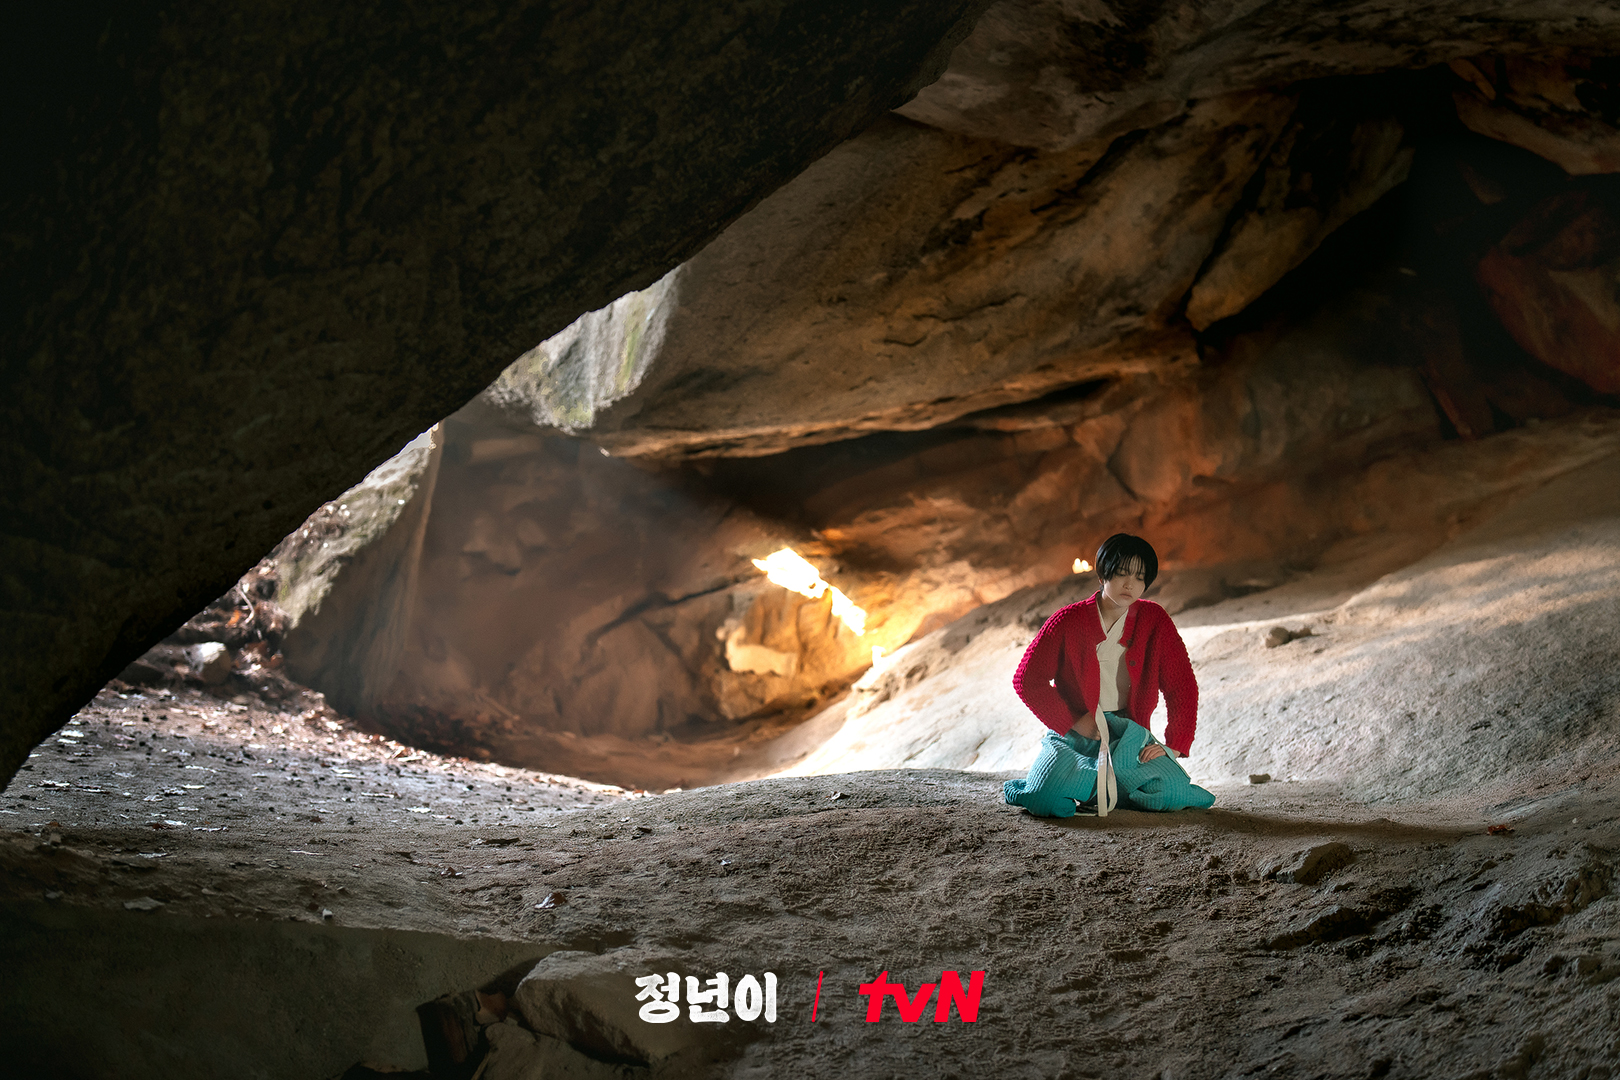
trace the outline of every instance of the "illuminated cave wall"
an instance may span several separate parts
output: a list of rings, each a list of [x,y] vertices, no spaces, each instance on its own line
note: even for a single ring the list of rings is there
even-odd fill
[[[489,392],[443,425],[437,477],[420,508],[421,539],[378,550],[393,588],[385,605],[352,574],[288,637],[289,668],[368,721],[425,743],[541,766],[564,759],[569,739],[696,739],[764,718],[797,719],[838,693],[885,650],[1021,588],[1058,579],[1113,530],[1151,536],[1168,570],[1159,594],[1174,610],[1275,583],[1382,533],[1421,553],[1495,498],[1537,480],[1530,458],[1493,477],[1433,477],[1421,463],[1434,446],[1615,406],[1620,187],[1486,132],[1463,101],[1491,69],[1505,101],[1529,68],[1484,61],[1411,73],[1318,82],[1195,108],[1150,128],[1065,150],[1009,149],[901,119],[888,120],[825,158],[658,285],[585,318],[516,363]],[[806,556],[870,615],[865,637],[839,624],[828,605],[767,584],[751,562],[785,545]],[[1595,68],[1567,58],[1536,71],[1591,96]],[[935,317],[945,302],[966,305],[960,319]],[[335,662],[359,643],[365,663]]]

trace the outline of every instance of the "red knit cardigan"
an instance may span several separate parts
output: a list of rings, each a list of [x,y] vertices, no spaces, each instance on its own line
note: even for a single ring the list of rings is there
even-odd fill
[[[1100,677],[1095,647],[1105,639],[1097,610],[1098,594],[1060,609],[1048,619],[1025,652],[1013,680],[1016,693],[1039,719],[1058,734],[1065,734],[1079,718],[1093,712],[1099,699]],[[1168,613],[1153,601],[1137,600],[1128,607],[1121,637],[1130,676],[1129,711],[1134,721],[1146,728],[1163,689],[1168,714],[1165,744],[1183,755],[1189,751],[1195,732],[1198,690],[1186,648]]]

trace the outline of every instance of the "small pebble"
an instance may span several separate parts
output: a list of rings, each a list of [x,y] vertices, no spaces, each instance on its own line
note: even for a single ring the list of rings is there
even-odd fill
[[[1250,774],[1248,779],[1251,785],[1260,785],[1265,784],[1271,781],[1271,775],[1266,773],[1259,773],[1257,774]]]

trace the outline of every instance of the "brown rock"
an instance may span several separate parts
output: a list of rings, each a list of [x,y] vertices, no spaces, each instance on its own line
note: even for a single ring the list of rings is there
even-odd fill
[[[1237,91],[1391,68],[1420,67],[1499,48],[1521,51],[1547,41],[1594,55],[1612,55],[1616,18],[1612,11],[1587,6],[1576,8],[1544,0],[1505,7],[1482,0],[1415,7],[1376,3],[1324,5],[1303,0],[1278,0],[1254,6],[1077,4],[1053,0],[1004,0],[990,8],[954,53],[945,74],[899,110],[904,115],[945,130],[1051,150],[1158,122],[1185,103]]]
[[[1346,115],[1340,99],[1306,99],[1268,157],[1257,197],[1235,222],[1230,233],[1192,288],[1186,311],[1187,320],[1200,330],[1245,308],[1319,247],[1326,237],[1406,179],[1414,152],[1403,144],[1404,129],[1393,118]]]
[[[1174,367],[1194,353],[1175,312],[1224,227],[1228,214],[1292,111],[1292,97],[1259,92],[1206,101],[1111,147],[1105,141],[1037,155],[896,121],[881,123],[833,152],[743,218],[666,282],[578,323],[509,370],[479,405],[504,417],[585,433],[618,455],[759,454],[875,430],[920,429],[1095,379]]]
[[[1328,842],[1305,849],[1286,858],[1263,867],[1261,871],[1262,877],[1287,883],[1314,885],[1330,874],[1352,863],[1355,858],[1353,850],[1343,842]]]
[[[816,554],[808,535],[785,536],[749,511],[696,485],[696,477],[647,471],[573,440],[511,437],[457,419],[445,424],[442,462],[397,514],[393,486],[368,482],[343,496],[349,524],[312,550],[299,532],[284,545],[283,579],[289,595],[317,595],[303,578],[317,577],[320,603],[307,603],[283,645],[290,672],[326,693],[344,712],[390,723],[419,741],[472,737],[537,762],[547,760],[513,743],[541,733],[643,740],[652,735],[717,733],[707,724],[804,707],[845,685],[870,664],[872,646],[895,648],[934,610],[961,607],[959,592],[919,582],[899,597],[881,575],[851,575],[823,552],[815,558],[830,580],[873,609],[863,638],[832,617],[830,600],[811,599],[767,582],[750,561],[790,543]],[[374,476],[405,470],[400,459]]]
[[[1265,942],[1265,948],[1276,950],[1288,950],[1315,943],[1336,941],[1368,932],[1389,913],[1384,911],[1336,904],[1320,911],[1311,912],[1289,929]]]
[[[1578,186],[1544,199],[1480,260],[1476,273],[1504,327],[1522,347],[1542,362],[1579,379],[1602,394],[1620,393],[1620,300],[1616,297],[1620,274],[1620,208],[1600,189]]]
[[[1226,355],[1191,379],[1169,385],[1143,377],[1039,409],[1007,410],[961,428],[654,469],[606,455],[578,440],[519,436],[460,417],[446,423],[443,456],[420,546],[415,606],[386,632],[401,643],[394,674],[374,695],[333,700],[401,737],[445,749],[483,748],[501,760],[613,782],[662,787],[731,768],[732,742],[700,748],[744,723],[781,722],[833,696],[868,668],[872,647],[894,648],[1024,587],[1071,578],[1071,563],[1112,531],[1146,529],[1163,556],[1186,567],[1243,563],[1238,592],[1274,585],[1280,542],[1291,559],[1306,559],[1349,529],[1375,528],[1366,506],[1401,506],[1407,495],[1368,497],[1347,485],[1362,473],[1352,464],[1393,444],[1436,437],[1437,416],[1409,361],[1377,336],[1356,336],[1331,304],[1325,314],[1232,342]],[[284,645],[294,671],[312,671],[309,642],[342,642],[362,656],[370,646],[358,629],[407,570],[395,561],[364,585],[368,555],[342,544],[344,568]],[[831,618],[830,606],[767,584],[749,560],[793,545],[870,613],[866,637],[854,637]],[[339,694],[352,668],[337,663],[310,678],[316,688]],[[388,500],[345,497],[346,504],[386,513]],[[301,590],[298,575],[286,570],[283,592]]]
[[[1596,112],[1594,104],[1613,99],[1614,86],[1606,80],[1593,78],[1591,60],[1556,52],[1542,57],[1479,57],[1452,63],[1453,70],[1471,85],[1453,94],[1458,116],[1473,131],[1520,147],[1555,163],[1572,176],[1620,172],[1620,114]]]
[[[20,167],[8,174],[4,221],[0,472],[12,480],[1,510],[0,562],[11,569],[0,623],[1,779],[96,689],[244,572],[315,507],[476,394],[513,359],[587,312],[652,281],[698,250],[740,212],[935,77],[982,5],[967,1],[885,4],[775,0],[752,5],[652,4],[621,10],[522,2],[491,12],[432,2],[405,15],[367,3],[307,8],[179,1],[158,22],[130,12],[93,20],[56,8],[8,29],[5,64],[16,84],[6,146]]]

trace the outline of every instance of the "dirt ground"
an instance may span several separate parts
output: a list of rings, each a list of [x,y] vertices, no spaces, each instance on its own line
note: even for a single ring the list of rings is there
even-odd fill
[[[679,1021],[680,1044],[663,1058],[611,1063],[524,1027],[522,1014],[487,1015],[485,1076],[862,1075],[1604,1077],[1620,1065],[1620,905],[1610,893],[1620,832],[1620,769],[1499,806],[1462,798],[1373,809],[1320,782],[1220,786],[1213,811],[1046,821],[997,804],[998,777],[940,769],[764,780],[699,791],[639,796],[497,767],[428,759],[306,722],[194,702],[160,720],[149,703],[105,694],[80,718],[93,735],[42,750],[4,796],[16,822],[0,844],[9,940],[48,943],[49,910],[73,907],[92,914],[108,949],[165,921],[209,919],[422,932],[526,944],[536,956],[567,948],[609,965],[616,953],[665,958],[654,970],[779,976],[778,1020],[711,1029]],[[367,1032],[338,1030],[278,1068],[276,1055],[220,1047],[221,1032],[180,1027],[192,1043],[138,1056],[157,1075],[336,1075],[367,1056]],[[987,972],[977,1020],[903,1023],[892,1008],[871,1024],[858,987],[885,971],[913,992],[945,970]],[[25,1028],[49,1031],[63,993],[77,993],[74,970],[14,949],[6,965]],[[1303,851],[1344,843],[1352,860],[1309,885],[1276,879]],[[246,1012],[324,1008],[318,993],[291,986],[283,999],[243,1002]],[[55,1075],[105,1075],[74,1046],[54,1046]],[[85,993],[135,994],[158,976],[147,969]],[[374,1066],[422,1068],[425,1051],[402,1043]],[[636,987],[611,965],[591,978],[629,1003]],[[501,973],[438,990],[467,991]]]
[[[1620,694],[1620,458],[1580,468],[1404,566],[1375,547],[1324,571],[1179,616],[1205,692],[1192,770],[1218,797],[1212,810],[1045,821],[1001,804],[1000,780],[1022,773],[1034,723],[1009,704],[1005,670],[1058,594],[1018,599],[940,633],[803,733],[795,774],[658,794],[424,754],[353,729],[327,712],[189,691],[107,690],[32,758],[0,798],[0,966],[6,973],[0,1051],[31,1076],[326,1077],[429,1068],[437,1078],[865,1076],[1607,1078],[1620,1071]],[[634,976],[672,972],[703,978],[777,975],[777,1018],[654,1026],[637,1019]],[[873,1023],[861,988],[885,973],[909,995],[940,992],[946,972],[985,972],[978,1015],[904,1020],[891,996]],[[1275,622],[1314,632],[1273,650],[1259,640]]]

